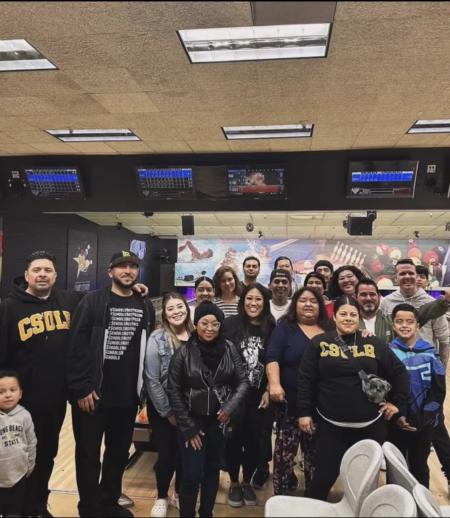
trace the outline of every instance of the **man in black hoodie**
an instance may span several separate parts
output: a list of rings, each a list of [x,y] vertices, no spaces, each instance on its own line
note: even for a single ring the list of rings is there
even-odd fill
[[[55,289],[56,278],[55,257],[47,251],[32,252],[26,261],[25,282],[15,284],[12,292],[0,305],[0,368],[8,368],[16,370],[19,374],[23,389],[22,405],[31,413],[38,442],[37,449],[36,468],[27,481],[26,496],[24,500],[24,516],[52,516],[48,513],[47,506],[49,492],[48,485],[58,448],[59,436],[66,410],[67,398],[65,371],[65,358],[68,339],[71,315],[79,300],[79,295]]]
[[[155,313],[151,302],[133,293],[132,287],[136,281],[139,269],[139,259],[132,251],[122,251],[112,255],[108,272],[113,285],[87,294],[77,307],[72,322],[67,367],[74,433],[76,442],[75,454],[79,500],[78,508],[80,516],[116,516],[133,517],[132,513],[117,503],[121,493],[122,478],[127,462],[138,405],[143,385],[142,374],[147,338],[154,327]],[[103,435],[106,439],[102,465],[100,451]]]

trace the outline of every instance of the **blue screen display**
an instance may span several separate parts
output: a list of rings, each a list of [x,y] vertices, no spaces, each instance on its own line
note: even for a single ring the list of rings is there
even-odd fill
[[[79,196],[83,194],[83,191],[78,169],[76,168],[63,168],[65,167],[55,168],[34,168],[25,170],[25,175],[31,194],[36,197],[48,197],[57,198]]]
[[[400,183],[404,182],[409,183],[413,181],[414,177],[414,171],[410,170],[411,171],[366,171],[362,172],[358,171],[352,172],[352,183]]]

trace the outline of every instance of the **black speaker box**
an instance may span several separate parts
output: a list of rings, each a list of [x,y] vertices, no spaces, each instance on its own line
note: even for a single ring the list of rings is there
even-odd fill
[[[182,216],[182,234],[185,235],[190,235],[188,236],[194,235],[194,217],[191,215],[187,216]]]
[[[356,235],[371,236],[372,234],[373,220],[366,217],[353,217],[349,216],[347,220],[347,231],[349,235]]]

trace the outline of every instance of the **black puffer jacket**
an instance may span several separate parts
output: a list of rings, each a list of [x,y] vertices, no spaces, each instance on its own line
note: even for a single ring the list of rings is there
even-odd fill
[[[186,441],[200,433],[203,418],[214,418],[221,407],[233,421],[237,416],[240,407],[242,407],[249,384],[244,372],[240,356],[231,342],[225,341],[225,352],[215,373],[211,373],[203,362],[195,333],[185,345],[178,349],[172,357],[169,367],[168,383],[167,390],[170,403],[177,421],[177,426]],[[221,400],[225,394],[226,402],[219,401],[217,393]]]

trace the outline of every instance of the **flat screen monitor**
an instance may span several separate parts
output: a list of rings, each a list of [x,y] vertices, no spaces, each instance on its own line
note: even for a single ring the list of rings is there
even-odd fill
[[[193,167],[137,167],[137,178],[141,196],[145,199],[154,199],[163,198],[167,199],[178,198],[194,198]]]
[[[255,166],[233,166],[227,168],[229,193],[232,196],[254,198],[279,197],[282,198],[286,197],[285,182],[286,171],[284,166]]]
[[[51,198],[56,199],[84,198],[84,191],[78,167],[32,167],[24,170],[27,187],[32,196],[39,198]]]
[[[358,162],[350,162],[349,166],[347,196],[349,198],[413,198],[414,194],[417,175],[418,165],[418,161],[362,161]]]

